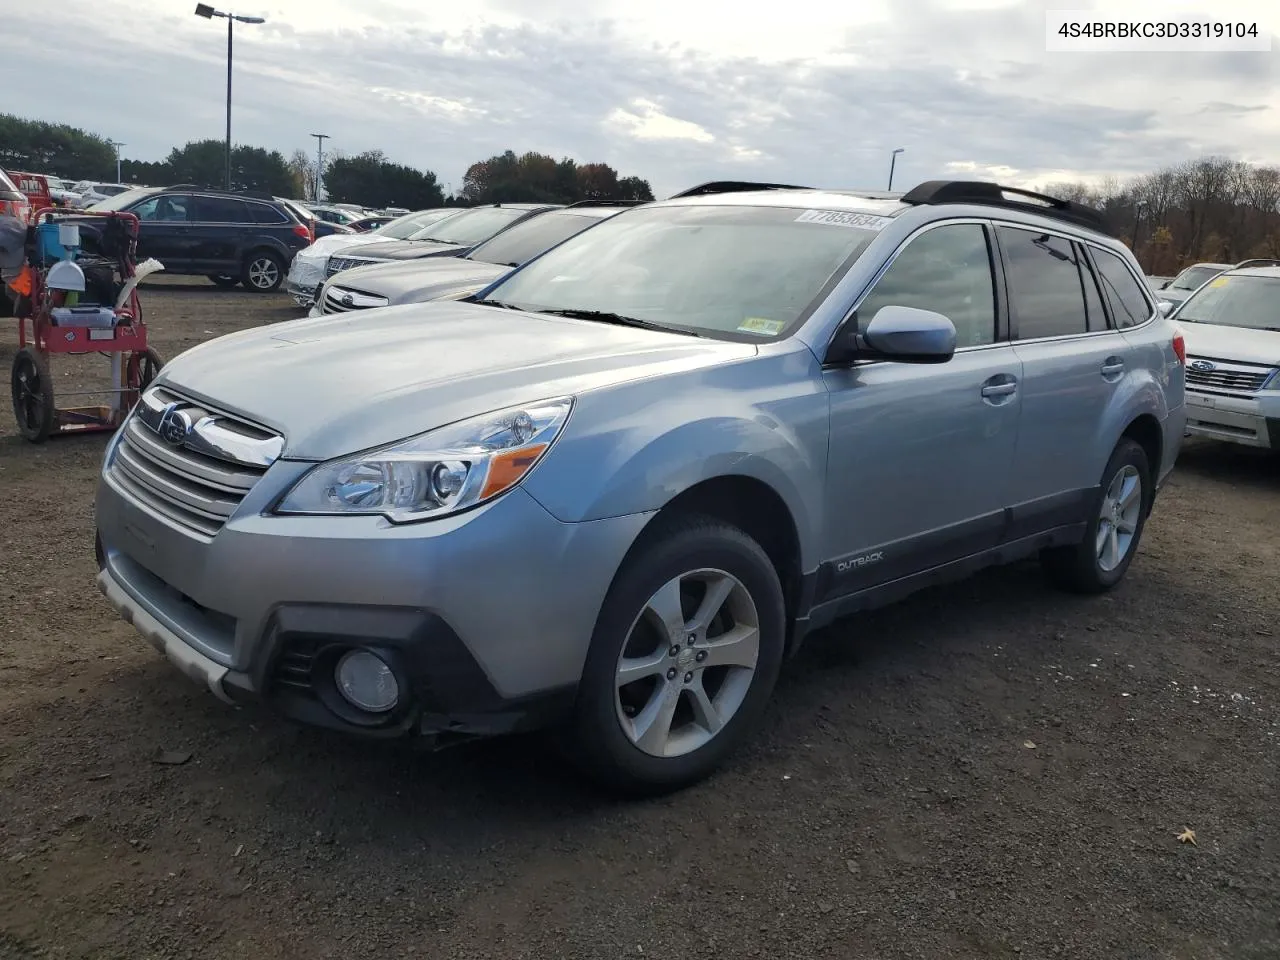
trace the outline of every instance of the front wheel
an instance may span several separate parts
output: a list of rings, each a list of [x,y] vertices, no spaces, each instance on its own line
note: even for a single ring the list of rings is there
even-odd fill
[[[761,714],[776,683],[784,652],[785,606],[777,573],[761,547],[738,529],[709,518],[679,518],[652,530],[619,572],[602,607],[583,672],[573,724],[566,740],[570,758],[587,774],[610,789],[630,795],[654,794],[682,788],[710,774],[738,745]]]
[[[1076,545],[1046,550],[1042,556],[1042,562],[1051,580],[1063,588],[1080,593],[1102,593],[1114,587],[1124,576],[1136,553],[1153,499],[1150,464],[1143,448],[1135,442],[1126,438],[1117,445],[1103,473],[1099,503],[1082,541]]]
[[[269,251],[256,251],[246,261],[242,278],[243,285],[254,292],[267,293],[273,292],[281,286],[285,277],[285,270],[281,258]]]

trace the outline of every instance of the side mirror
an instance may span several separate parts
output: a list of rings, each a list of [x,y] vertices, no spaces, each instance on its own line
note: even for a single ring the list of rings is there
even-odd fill
[[[1157,305],[1159,312],[1162,317],[1168,317],[1173,311],[1175,306],[1171,301],[1165,300],[1160,300]]]
[[[954,354],[956,343],[956,330],[951,320],[942,313],[915,308],[890,305],[881,308],[871,319],[858,339],[858,358],[907,363],[946,363]]]

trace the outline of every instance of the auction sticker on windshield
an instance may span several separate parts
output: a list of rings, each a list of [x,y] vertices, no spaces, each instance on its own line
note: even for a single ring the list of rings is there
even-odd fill
[[[743,332],[771,336],[777,336],[786,325],[781,321],[757,317],[748,317],[737,328],[738,332]]]
[[[844,211],[823,210],[807,209],[797,217],[795,222],[803,222],[833,225],[876,231],[881,230],[891,222],[891,218],[876,215]]]

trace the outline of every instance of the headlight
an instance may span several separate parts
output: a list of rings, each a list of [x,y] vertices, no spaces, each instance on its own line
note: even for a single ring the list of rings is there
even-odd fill
[[[508,409],[451,424],[388,447],[319,465],[302,477],[275,508],[279,514],[362,515],[379,514],[398,524],[448,515],[495,498],[518,484],[542,457],[560,433],[572,407],[572,398],[561,398]]]
[[[1280,369],[1277,369],[1264,383],[1261,389],[1268,390],[1273,390],[1280,391]]]

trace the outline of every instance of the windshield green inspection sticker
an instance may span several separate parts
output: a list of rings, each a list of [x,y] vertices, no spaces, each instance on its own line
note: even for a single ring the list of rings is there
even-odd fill
[[[891,222],[891,218],[868,214],[845,211],[821,210],[807,209],[797,217],[795,222],[815,223],[876,231],[881,230]]]
[[[781,332],[785,325],[783,321],[754,317],[747,318],[738,326],[736,331],[771,336],[776,336]]]

